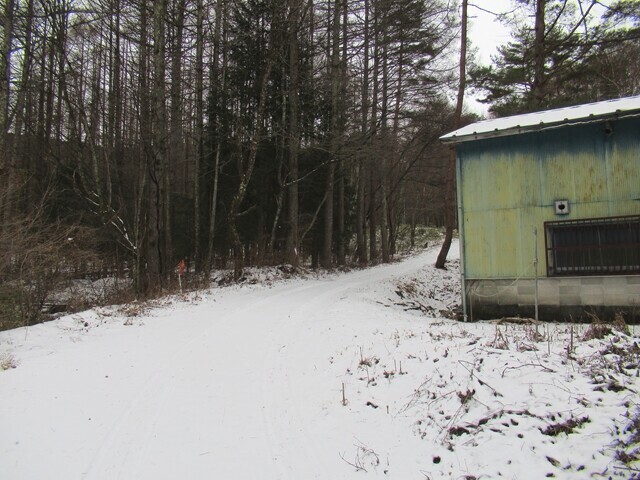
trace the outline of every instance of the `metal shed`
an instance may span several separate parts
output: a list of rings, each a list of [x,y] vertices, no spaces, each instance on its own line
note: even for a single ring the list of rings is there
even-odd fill
[[[457,197],[462,266],[464,315],[471,320],[506,316],[537,316],[545,320],[582,319],[594,315],[605,319],[621,312],[627,321],[640,321],[640,96],[625,98],[478,122],[441,137],[442,142],[457,145]]]

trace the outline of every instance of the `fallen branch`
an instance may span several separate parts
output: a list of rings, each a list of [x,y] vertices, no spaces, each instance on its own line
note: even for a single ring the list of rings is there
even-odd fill
[[[360,444],[355,444],[356,449],[356,456],[353,462],[349,461],[344,456],[344,454],[340,454],[341,459],[346,463],[350,465],[356,469],[356,471],[361,471],[368,472],[363,463],[363,460],[367,460],[368,457],[372,457],[368,459],[370,460],[372,466],[377,467],[380,463],[379,457],[376,452],[366,446],[360,442]]]
[[[486,386],[492,390],[495,396],[503,397],[504,396],[493,387],[484,381],[479,378],[476,374],[465,365],[463,361],[459,360],[458,363],[461,365],[470,373],[471,377],[475,378],[479,383],[482,386]]]
[[[640,473],[640,469],[631,467],[615,466],[612,468],[619,470],[621,470],[633,472]]]
[[[344,456],[344,454],[340,454],[340,457],[344,462],[353,467],[358,471],[362,471],[367,472],[366,468],[363,467],[361,463],[357,454],[355,462],[356,463],[348,461]]]
[[[547,372],[552,373],[556,373],[556,371],[549,368],[545,366],[540,363],[537,364],[533,363],[528,363],[517,366],[511,367],[505,367],[505,368],[502,372],[501,377],[504,378],[506,371],[511,369],[515,370],[529,366],[536,367],[540,367]]]

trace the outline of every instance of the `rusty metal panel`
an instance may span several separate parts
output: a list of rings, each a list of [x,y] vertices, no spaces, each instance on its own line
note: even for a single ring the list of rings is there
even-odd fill
[[[612,126],[612,144],[607,156],[608,163],[609,185],[610,216],[640,213],[640,119],[633,122],[615,122]]]
[[[539,166],[533,148],[513,148],[511,138],[494,139],[490,145],[485,144],[477,149],[463,151],[461,170],[461,193],[464,204],[465,275],[470,278],[506,278],[533,273],[533,229],[536,222],[529,217],[536,215],[540,201],[540,189],[538,184]]]
[[[639,214],[640,207],[640,119],[627,119],[607,124],[597,123],[567,127],[543,132],[469,142],[458,146],[460,162],[460,196],[463,206],[465,265],[465,277],[470,278],[516,278],[533,276],[534,228],[538,229],[539,274],[544,276],[544,222],[550,221]],[[555,200],[568,200],[570,207],[569,215],[556,216],[554,204]]]
[[[489,210],[482,212],[476,212],[472,215],[466,216],[465,221],[465,239],[468,240],[465,245],[465,253],[468,260],[465,266],[467,272],[476,277],[482,277],[490,273],[496,277],[504,277],[512,275],[514,271],[514,265],[504,261],[505,258],[512,258],[516,257],[517,242],[512,241],[517,232],[516,210],[503,210]]]

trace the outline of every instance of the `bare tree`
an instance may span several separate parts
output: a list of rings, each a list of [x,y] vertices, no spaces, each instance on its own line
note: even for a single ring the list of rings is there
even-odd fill
[[[358,155],[357,188],[356,229],[356,252],[358,261],[362,266],[368,262],[367,253],[365,232],[366,200],[366,183],[367,176],[366,161],[364,157],[364,152],[361,150]],[[362,54],[363,60],[361,94],[361,118],[360,122],[361,128],[361,137],[363,140],[368,136],[369,76],[369,56],[370,34],[369,24],[370,16],[370,0],[364,0],[363,44],[363,50]]]
[[[216,0],[215,21],[213,44],[213,60],[211,68],[211,88],[213,92],[213,97],[215,102],[224,103],[222,100],[225,91],[227,67],[226,62],[226,54],[222,52],[223,47],[222,43],[224,24],[226,22],[227,10],[225,0]],[[221,124],[219,112],[215,111],[210,119],[213,128],[215,128],[217,137],[214,148],[214,160],[213,183],[209,213],[208,247],[206,265],[206,271],[209,272],[212,266],[214,255],[214,243],[218,203],[218,188],[222,142],[220,135]],[[210,105],[211,108],[220,106],[219,105]]]
[[[330,144],[329,153],[330,157],[326,175],[325,188],[324,233],[322,257],[322,265],[326,268],[331,268],[333,264],[334,200],[334,185],[340,132],[339,131],[339,106],[341,75],[340,46],[341,0],[334,0],[331,24],[331,34],[328,39],[331,56],[329,74],[331,85]]]
[[[8,145],[7,140],[10,123],[9,118],[9,107],[11,64],[11,55],[13,36],[13,17],[15,0],[6,0],[1,19],[2,35],[0,42],[0,170],[3,180],[0,184],[0,225],[4,224],[7,220],[9,215],[8,206],[8,198],[5,197],[11,188],[9,170]],[[0,226],[0,234],[3,227]]]
[[[444,210],[445,218],[445,238],[437,259],[435,266],[438,268],[444,268],[447,256],[452,242],[453,230],[455,226],[454,200],[455,194],[455,168],[456,158],[455,147],[451,146],[449,152],[449,159],[446,185]],[[457,129],[461,126],[462,111],[466,81],[466,62],[467,40],[467,18],[468,0],[462,0],[461,41],[459,67],[459,83],[453,129]]]
[[[147,266],[151,290],[161,287],[164,273],[164,266],[163,235],[165,231],[163,224],[165,219],[163,207],[166,157],[167,156],[166,135],[165,79],[166,71],[165,46],[165,18],[167,10],[167,0],[155,0],[153,7],[153,36],[154,40],[153,49],[153,84],[151,92],[152,126],[152,141],[151,156],[148,160],[148,167],[150,180],[149,197],[149,222],[147,232],[148,249],[147,254]]]
[[[195,135],[196,147],[194,167],[194,180],[193,203],[194,209],[193,213],[194,233],[193,254],[196,264],[196,268],[202,269],[200,247],[201,225],[200,219],[201,199],[200,177],[201,173],[201,162],[204,156],[204,110],[204,29],[205,9],[203,0],[197,0],[196,7],[196,47],[195,70],[195,86],[196,130]]]
[[[289,169],[288,180],[288,230],[286,251],[289,262],[294,268],[298,266],[299,260],[299,176],[298,159],[300,140],[299,111],[299,59],[298,55],[300,28],[302,17],[303,0],[289,0],[289,73],[290,77],[289,94],[289,131],[288,140],[289,152],[288,165]]]

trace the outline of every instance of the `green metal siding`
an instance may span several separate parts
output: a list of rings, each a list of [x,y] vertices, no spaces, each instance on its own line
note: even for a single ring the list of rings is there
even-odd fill
[[[543,226],[545,221],[603,217],[636,214],[640,213],[640,119],[628,119],[610,123],[614,133],[607,134],[602,123],[571,126],[540,132],[469,142],[457,146],[460,172],[459,195],[463,207],[462,220],[464,224],[464,273],[466,278],[509,278],[530,277],[534,276],[534,228],[538,229],[539,276],[545,273],[545,245]],[[563,199],[570,201],[570,215],[555,215],[554,201]]]

